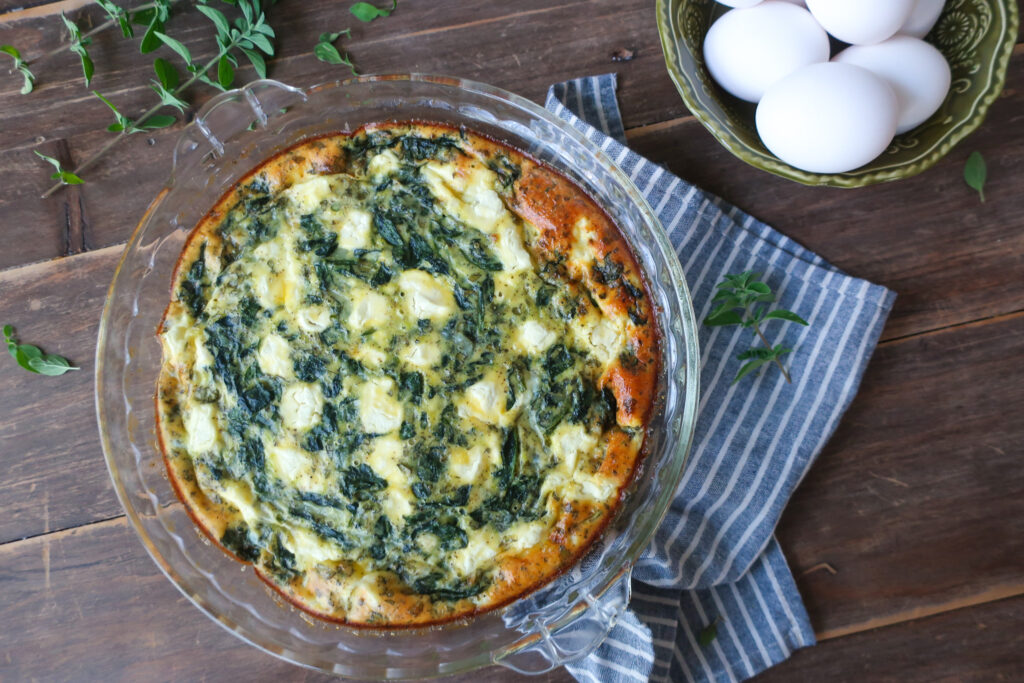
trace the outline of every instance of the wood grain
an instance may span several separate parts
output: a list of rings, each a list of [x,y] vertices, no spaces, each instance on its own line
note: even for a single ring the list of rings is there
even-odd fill
[[[890,628],[875,630],[828,642],[796,652],[791,659],[751,679],[755,683],[786,683],[794,681],[870,681],[878,683],[920,681],[956,683],[1008,681],[1021,681],[1024,674],[1024,597],[1018,597],[967,610],[960,610]]]
[[[5,354],[0,365],[0,467],[0,497],[3,513],[0,517],[0,542],[121,515],[121,511],[105,472],[96,423],[93,396],[94,351],[101,309],[121,248],[116,247],[0,273],[0,324],[13,324],[21,342],[36,344],[48,352],[63,355],[82,369],[56,378],[27,373]]]
[[[1024,483],[1020,444],[1024,441],[1024,384],[1020,380],[1020,340],[1024,334],[1024,313],[882,345],[873,357],[858,395],[835,434],[786,509],[778,532],[817,632],[839,631],[895,614],[911,616],[957,603],[969,604],[978,593],[1014,594],[1024,592]],[[825,561],[837,571],[800,574]]]
[[[124,518],[0,546],[0,621],[3,625],[4,654],[0,659],[0,681],[150,681],[243,680],[338,681],[334,678],[306,671],[252,648],[207,618],[171,585],[149,558]],[[494,666],[472,674],[445,679],[454,683],[512,680],[514,675]],[[534,679],[538,683],[566,682],[572,680],[564,670]]]

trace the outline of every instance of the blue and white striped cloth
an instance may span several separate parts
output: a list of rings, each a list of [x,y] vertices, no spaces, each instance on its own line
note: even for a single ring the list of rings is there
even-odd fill
[[[730,382],[740,367],[736,354],[754,345],[749,329],[700,327],[701,389],[698,422],[690,461],[670,512],[633,572],[631,607],[595,653],[566,667],[578,680],[596,683],[627,681],[741,681],[787,658],[795,650],[815,643],[814,633],[783,554],[772,533],[784,507],[849,405],[895,298],[886,288],[849,276],[765,224],[689,184],[626,148],[623,126],[616,99],[614,73],[553,85],[545,106],[598,144],[632,179],[659,216],[682,263],[699,321],[710,312],[715,285],[727,274],[753,270],[778,294],[778,306],[797,312],[811,324],[807,327],[779,322],[767,324],[768,340],[796,349],[786,359],[793,381],[790,385],[771,367],[734,385]],[[700,633],[713,622],[717,636],[701,646]]]

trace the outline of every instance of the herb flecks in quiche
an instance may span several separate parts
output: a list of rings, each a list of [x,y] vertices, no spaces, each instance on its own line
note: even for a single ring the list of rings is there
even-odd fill
[[[638,268],[621,236],[593,201],[561,176],[514,151],[476,135],[433,125],[392,125],[305,142],[267,161],[229,192],[192,233],[175,274],[173,293],[160,333],[165,355],[158,400],[160,434],[172,483],[202,529],[298,606],[320,616],[353,624],[389,627],[430,624],[463,617],[507,603],[565,570],[603,529],[636,467],[655,383],[657,333]]]

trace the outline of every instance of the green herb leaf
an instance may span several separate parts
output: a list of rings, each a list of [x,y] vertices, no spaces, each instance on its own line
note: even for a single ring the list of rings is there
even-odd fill
[[[71,370],[77,370],[80,368],[72,366],[65,358],[52,354],[46,354],[40,349],[32,345],[20,344],[14,339],[14,330],[12,325],[4,325],[3,330],[4,339],[10,354],[22,368],[30,372],[51,376],[61,375]]]
[[[266,78],[267,74],[266,63],[262,55],[255,51],[242,46],[241,50],[249,60],[260,78]]]
[[[209,18],[214,24],[219,36],[230,37],[231,29],[229,22],[223,13],[212,7],[200,4],[195,6],[195,8]]]
[[[110,19],[119,23],[124,38],[132,38],[134,34],[127,12],[109,0],[95,0],[106,13]]]
[[[178,86],[179,80],[179,75],[177,69],[168,61],[162,58],[156,58],[154,61],[154,70],[161,85],[168,90],[173,90]]]
[[[227,56],[227,55],[221,57],[218,64],[218,82],[222,87],[226,89],[230,88],[234,80],[234,70]]]
[[[22,59],[19,50],[10,45],[1,45],[0,52],[4,53],[10,56],[14,61],[13,69],[17,70],[23,77],[23,86],[20,91],[21,94],[28,94],[33,90],[35,81],[34,76]]]
[[[258,48],[268,55],[272,56],[274,53],[274,49],[273,45],[267,37],[260,33],[250,33],[248,39]]]
[[[147,29],[139,45],[140,53],[145,54],[152,52],[158,48],[163,44],[159,37],[160,32],[164,29],[163,23],[157,19],[155,14],[148,24]]]
[[[51,175],[51,179],[58,180],[63,184],[67,185],[80,184],[84,182],[81,178],[73,173],[63,170],[62,166],[59,160],[43,154],[36,150],[32,151],[42,159],[54,166],[56,172]]]
[[[978,192],[981,202],[985,203],[984,187],[987,177],[987,169],[985,161],[981,153],[977,151],[973,151],[968,158],[964,170],[964,178],[967,185]]]
[[[61,375],[70,370],[76,370],[79,368],[71,367],[69,362],[62,357],[51,354],[44,354],[42,356],[30,359],[29,364],[32,369],[37,373],[49,376],[56,376]]]
[[[704,325],[711,327],[742,324],[743,320],[742,316],[731,308],[724,311],[709,315],[704,321]]]
[[[764,320],[775,319],[785,320],[791,322],[797,323],[804,326],[809,326],[808,322],[798,315],[790,311],[782,309],[767,312],[763,317]]]
[[[162,104],[174,107],[184,114],[187,104],[184,100],[179,98],[172,92],[163,87],[163,86],[155,81],[151,83],[151,88],[159,95]]]
[[[69,50],[78,55],[80,59],[86,86],[88,87],[94,72],[94,64],[84,47],[90,43],[88,38],[83,38],[77,24],[70,20],[61,11],[61,17],[69,32],[70,38]]]
[[[61,171],[51,175],[51,179],[59,180],[63,185],[72,185],[83,184],[84,180],[73,172]]]
[[[108,131],[115,132],[126,131],[131,132],[133,128],[133,122],[128,118],[121,114],[113,103],[97,91],[92,91],[94,95],[107,105],[113,113],[117,122],[108,126]]]
[[[57,171],[61,171],[61,162],[54,158],[43,154],[36,150],[32,150],[37,156],[51,164]]]
[[[193,64],[190,52],[184,44],[173,38],[156,30],[155,35],[162,43],[166,45],[179,55],[189,65]]]
[[[737,360],[750,361],[742,365],[733,381],[735,383],[767,363],[774,362],[779,368],[787,382],[791,382],[791,378],[779,358],[793,351],[790,347],[771,346],[762,332],[759,324],[767,320],[782,320],[806,326],[808,322],[795,313],[784,309],[768,310],[768,304],[775,302],[775,295],[767,284],[757,280],[758,274],[749,271],[737,274],[726,275],[716,288],[712,301],[719,303],[704,320],[704,324],[710,327],[736,325],[753,330],[764,345],[738,353]]]
[[[338,64],[345,63],[337,49],[329,43],[318,43],[314,49],[315,56],[321,61],[331,64]]]
[[[146,130],[163,128],[173,125],[177,120],[174,116],[157,114],[151,116],[137,125],[137,130]]]
[[[699,645],[702,647],[707,647],[716,639],[717,635],[717,618],[699,632],[697,640]]]
[[[393,0],[391,9],[381,9],[367,2],[358,2],[350,7],[350,13],[360,21],[368,23],[380,17],[386,17],[397,8],[397,0]]]

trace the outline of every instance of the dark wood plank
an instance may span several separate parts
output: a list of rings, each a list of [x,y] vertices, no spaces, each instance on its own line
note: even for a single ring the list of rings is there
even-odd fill
[[[721,147],[695,119],[685,119],[634,131],[629,142],[637,151],[669,167],[680,176],[740,206],[851,273],[888,286],[900,295],[885,332],[887,339],[941,326],[1024,309],[1024,193],[1024,129],[1019,116],[1024,107],[1024,48],[1018,47],[1003,96],[994,104],[983,126],[932,169],[907,180],[853,190],[805,187],[750,167]],[[963,165],[972,150],[982,151],[989,167],[985,204],[963,181]]]
[[[115,247],[61,260],[0,273],[0,325],[13,324],[21,341],[38,345],[48,352],[64,355],[82,369],[56,378],[26,373],[5,353],[0,362],[0,413],[0,466],[5,474],[0,479],[0,542],[116,516],[121,513],[105,470],[97,430],[93,397],[94,352],[101,309],[121,248]]]
[[[1024,314],[981,324],[969,325],[881,345],[850,413],[791,504],[781,529],[784,545],[797,572],[827,561],[839,571],[834,577],[818,571],[800,579],[816,628],[826,633],[873,624],[872,619],[901,619],[983,597],[1024,591],[1024,508],[1024,475],[1017,461],[1024,423],[1006,417],[1008,407],[1024,405],[1024,385],[1018,381],[1020,339],[1024,333]],[[82,363],[83,372],[56,380],[29,375],[10,362],[0,363],[0,379],[9,390],[0,394],[0,466],[6,474],[0,484],[4,513],[0,518],[0,540],[6,541],[102,520],[120,514],[101,458],[91,400],[91,359],[81,351],[93,348],[102,296],[119,250],[113,248],[55,262],[0,273],[0,321],[16,322],[25,341],[37,341]]]
[[[1024,336],[1024,313],[882,345],[874,355],[856,401],[786,509],[778,533],[796,575],[827,562],[836,573],[820,569],[797,577],[816,631],[830,636],[1024,591],[1024,473],[1020,461],[1024,422],[1019,418],[1024,401],[1024,383],[1020,382],[1021,340]]]
[[[789,660],[753,679],[757,683],[787,683],[793,681],[863,681],[904,683],[945,681],[958,683],[1004,681],[1021,681],[1024,674],[1024,598],[1018,597],[929,618],[822,643],[815,647],[799,651]]]
[[[334,681],[338,679],[295,667],[247,645],[204,616],[175,589],[146,554],[134,533],[122,519],[0,546],[0,589],[5,597],[0,603],[0,635],[4,644],[4,656],[0,657],[0,680],[92,681],[146,681],[245,680]],[[516,676],[497,666],[446,680],[459,683],[516,680]],[[540,683],[560,683],[573,680],[562,670],[533,679]]]

